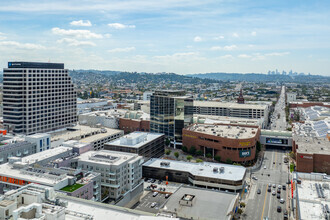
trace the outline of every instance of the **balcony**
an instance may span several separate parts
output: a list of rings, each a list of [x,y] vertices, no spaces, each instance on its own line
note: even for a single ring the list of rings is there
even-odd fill
[[[94,189],[97,189],[99,186],[99,184],[95,184],[94,187]]]
[[[114,177],[109,177],[108,180],[112,181],[116,181],[116,178]]]
[[[93,195],[96,195],[94,196],[98,195],[99,192],[98,191],[94,191]]]

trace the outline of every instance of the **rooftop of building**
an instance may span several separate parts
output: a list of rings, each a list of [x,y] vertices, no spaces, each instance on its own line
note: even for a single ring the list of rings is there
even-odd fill
[[[16,148],[20,148],[26,146],[31,145],[33,144],[27,141],[22,141],[20,142],[12,143],[8,144],[0,145],[0,152],[10,150]]]
[[[330,155],[330,141],[326,138],[311,137],[299,136],[294,136],[294,140],[295,142],[298,146],[297,153],[308,154],[323,154]]]
[[[261,131],[261,135],[271,136],[276,137],[292,137],[292,132],[290,131],[273,130],[272,130],[262,129]]]
[[[124,136],[120,138],[107,143],[105,144],[107,145],[111,145],[127,147],[138,148],[144,145],[149,143],[154,140],[160,137],[164,136],[164,134],[154,133],[144,132],[140,132],[136,131],[136,132],[131,133]]]
[[[80,140],[80,142],[85,143],[91,143],[95,141],[96,140],[100,139],[116,134],[122,133],[122,131],[120,130],[108,128],[95,128],[88,126],[81,125],[77,125],[74,127],[60,130],[49,133],[51,134],[51,140],[54,141],[61,139],[65,141],[70,140]]]
[[[34,134],[26,136],[28,138],[45,138],[51,135],[47,134],[48,133],[37,133],[35,134]]]
[[[327,120],[309,121],[310,120],[303,122],[305,123],[298,123],[300,122],[293,123],[293,132],[295,136],[317,137],[326,137],[327,135],[330,131],[330,116]]]
[[[181,187],[168,198],[162,210],[165,212],[177,213],[177,216],[187,219],[221,219],[225,220],[230,219],[231,212],[234,208],[236,201],[238,198],[238,194],[222,192],[218,192],[205,189],[185,187]],[[192,203],[192,206],[184,205],[187,201]]]
[[[117,166],[122,164],[128,161],[130,161],[142,159],[142,157],[137,155],[137,154],[121,152],[105,150],[101,150],[99,151],[91,151],[81,154],[78,158],[79,161],[83,161],[100,164],[103,165],[112,165]]]
[[[32,62],[25,62],[16,61],[12,62],[8,62],[8,68],[32,68],[39,69],[64,69],[64,63],[56,63]]]
[[[211,162],[196,163],[180,161],[169,160],[163,159],[153,158],[143,164],[143,166],[173,170],[187,172],[191,173],[193,175],[211,178],[221,179],[225,180],[236,181],[243,180],[245,176],[246,172],[246,168],[242,166],[224,164],[220,163],[209,163]],[[164,161],[165,163],[167,165],[164,165]]]
[[[62,145],[66,147],[71,147],[80,148],[87,147],[85,146],[90,144],[88,143],[82,143],[76,140],[68,140],[70,141],[63,142]]]
[[[329,212],[330,210],[330,203],[329,199],[330,191],[329,189],[330,181],[329,179],[323,179],[321,174],[312,174],[298,173],[299,179],[301,180],[301,184],[296,184],[298,195],[299,207],[300,219],[304,220],[315,219],[325,219],[324,211],[327,205]],[[323,194],[324,198],[321,198]],[[302,176],[306,176],[302,178]]]
[[[245,139],[252,138],[256,136],[259,129],[260,128],[243,127],[245,126],[234,125],[228,124],[230,125],[210,124],[195,124],[190,126],[185,129],[186,130],[197,132],[209,135],[211,135],[224,138],[235,139]]]
[[[128,110],[120,109],[109,109],[111,110],[98,111],[94,111],[86,113],[80,114],[83,116],[93,116],[109,118],[119,117],[123,117],[127,111]]]
[[[214,124],[218,123],[225,124],[235,124],[244,125],[261,126],[264,121],[264,118],[254,119],[246,118],[232,117],[224,116],[204,115],[198,114],[194,114],[193,121],[194,123],[205,124]]]
[[[194,101],[194,107],[214,107],[223,108],[242,109],[253,109],[266,110],[268,107],[268,105],[246,104],[242,104],[231,102],[225,102],[207,101]]]

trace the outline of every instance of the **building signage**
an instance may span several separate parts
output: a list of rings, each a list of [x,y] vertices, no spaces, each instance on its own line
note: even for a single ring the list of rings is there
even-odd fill
[[[184,134],[183,136],[189,137],[192,138],[197,138],[197,137],[192,135]]]
[[[313,157],[311,156],[305,156],[301,155],[300,157],[304,159],[313,159]]]
[[[251,156],[251,150],[242,150],[240,151],[239,152],[239,156],[242,157],[247,157]]]
[[[248,142],[241,142],[238,144],[242,147],[246,147],[250,145],[250,141],[246,141]]]

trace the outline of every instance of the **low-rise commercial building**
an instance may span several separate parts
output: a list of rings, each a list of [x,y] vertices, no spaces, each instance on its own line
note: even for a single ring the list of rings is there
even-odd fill
[[[109,199],[115,203],[120,205],[125,204],[131,200],[135,199],[135,197],[143,191],[142,168],[143,158],[135,154],[111,151],[102,150],[95,152],[96,151],[87,152],[83,154],[78,157],[78,168],[87,171],[92,171],[100,173],[101,175],[102,201]]]
[[[201,151],[204,156],[208,155],[213,158],[216,156],[220,157],[221,161],[225,162],[229,160],[233,162],[240,163],[245,163],[250,162],[254,160],[256,156],[256,145],[260,135],[260,128],[257,126],[250,126],[218,124],[195,124],[183,129],[183,146],[185,146],[189,149],[195,147],[197,151]]]
[[[104,149],[107,150],[125,152],[133,153],[137,154],[146,158],[155,158],[160,157],[164,155],[164,149],[165,145],[164,140],[165,136],[162,134],[142,132],[134,132],[124,136],[120,138],[113,141],[109,142],[104,145]]]
[[[242,189],[244,184],[244,180],[246,175],[246,169],[242,166],[231,165],[225,164],[204,162],[202,163],[195,163],[180,161],[175,161],[163,159],[153,158],[143,164],[143,176],[149,178],[154,178],[164,180],[168,179],[170,181],[188,184],[199,187],[207,188],[211,188],[220,190],[224,190],[237,191]]]
[[[52,145],[57,146],[61,145],[64,141],[73,140],[79,140],[79,142],[84,143],[90,143],[92,146],[94,150],[98,150],[103,149],[104,143],[108,142],[117,138],[118,138],[124,134],[124,132],[120,130],[107,128],[97,128],[86,126],[80,125],[78,125],[74,127],[69,129],[61,130],[54,132],[51,133],[51,137]]]
[[[18,142],[9,144],[1,145],[0,148],[0,164],[3,164],[8,162],[8,158],[11,157],[22,157],[37,153],[37,146],[35,143],[31,143],[26,141],[21,141],[23,142]]]
[[[159,218],[150,213],[138,211],[134,211],[134,210],[97,202],[64,195],[56,192],[51,188],[36,184],[30,184],[17,190],[13,190],[0,197],[0,219],[27,220],[27,219],[62,220],[74,219],[75,220],[102,220],[111,218],[113,220],[120,220],[124,219],[137,220],[147,219],[150,220],[165,219],[165,217]]]
[[[243,104],[237,103],[216,102],[214,101],[194,101],[193,106],[193,113],[196,114],[208,115],[227,116],[231,117],[252,118],[252,119],[259,118],[264,118],[264,120],[266,124],[268,123],[269,107],[268,105]]]
[[[41,152],[21,158],[13,157],[10,158],[8,163],[0,165],[0,195],[12,189],[16,189],[31,183],[35,183],[51,187],[54,189],[73,196],[87,199],[100,200],[100,174],[92,172],[83,172],[80,170],[55,168],[50,165],[52,160],[54,160],[58,158],[72,155],[72,148],[62,147],[58,147],[56,148]]]
[[[304,172],[308,173],[313,172],[325,173],[330,174],[330,143],[329,139],[325,138],[310,137],[298,136],[294,136],[293,145],[293,151],[296,155],[296,170],[299,172]]]
[[[149,132],[150,130],[150,115],[141,111],[127,111],[119,120],[119,129],[124,131],[125,134],[136,131],[142,131]]]
[[[37,145],[37,152],[39,152],[50,149],[51,147],[50,134],[44,133],[36,133],[38,134],[29,135],[25,137],[25,140],[29,142],[34,143]]]
[[[221,220],[229,220],[233,219],[236,207],[238,206],[239,196],[235,193],[229,193],[213,191],[205,189],[194,188],[188,187],[181,187],[169,197],[161,210],[161,213],[171,216],[184,219],[198,219]]]

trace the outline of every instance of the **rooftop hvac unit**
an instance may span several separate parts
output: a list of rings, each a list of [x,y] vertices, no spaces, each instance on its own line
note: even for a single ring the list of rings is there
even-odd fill
[[[214,167],[213,170],[213,172],[218,172],[218,168],[216,167]]]
[[[220,167],[220,173],[223,173],[225,169],[224,167]]]

